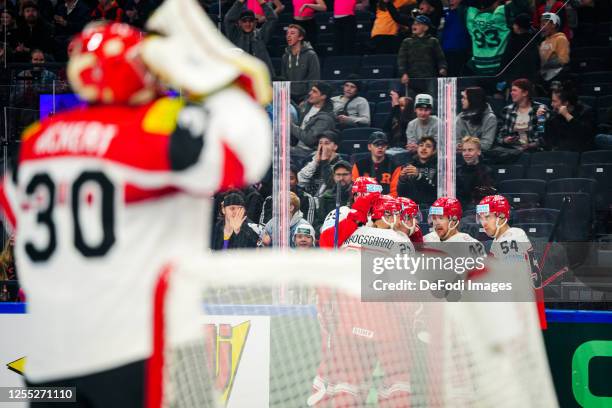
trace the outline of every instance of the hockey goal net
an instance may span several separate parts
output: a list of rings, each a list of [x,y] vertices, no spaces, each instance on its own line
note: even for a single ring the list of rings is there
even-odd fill
[[[179,318],[169,318],[164,323],[166,332],[163,400],[165,406],[256,407],[557,407],[535,306],[530,302],[483,303],[479,302],[360,302],[361,261],[358,255],[314,250],[302,252],[237,252],[186,262],[173,268],[173,279],[184,281],[173,302],[185,303],[185,293],[201,289],[204,315],[198,325],[203,342],[185,343],[180,340],[190,336]],[[502,274],[512,272],[497,264],[489,266]],[[528,279],[514,283],[529,285]]]

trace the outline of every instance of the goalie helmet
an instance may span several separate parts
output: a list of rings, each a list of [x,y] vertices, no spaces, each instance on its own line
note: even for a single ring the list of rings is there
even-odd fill
[[[363,176],[355,179],[352,186],[352,194],[359,194],[378,193],[382,193],[382,188],[375,178],[369,177],[363,177]]]
[[[374,220],[382,219],[384,215],[396,215],[400,213],[401,208],[399,202],[393,197],[389,195],[382,195],[376,200],[372,206],[371,213],[371,219]]]
[[[140,56],[140,49],[143,42],[143,33],[127,24],[115,23],[96,22],[87,25],[84,30],[73,39],[69,46],[69,60],[67,68],[67,75],[71,85],[80,98],[92,103],[115,104],[140,104],[148,102],[157,95],[157,84],[154,77],[146,67]]]
[[[458,199],[447,197],[440,197],[434,202],[430,208],[429,212],[429,216],[430,220],[433,215],[447,216],[451,221],[460,221],[462,217],[462,208],[460,203]]]
[[[508,221],[510,217],[510,207],[509,203],[505,197],[500,195],[491,195],[485,197],[481,200],[479,204],[476,208],[476,213],[479,215],[483,214],[484,215],[489,213],[494,214],[499,217],[501,214]]]

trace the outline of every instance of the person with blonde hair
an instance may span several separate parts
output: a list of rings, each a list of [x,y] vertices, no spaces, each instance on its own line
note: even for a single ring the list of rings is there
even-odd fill
[[[480,192],[484,189],[492,189],[493,183],[492,169],[480,162],[481,154],[481,141],[478,137],[472,136],[466,136],[462,139],[461,152],[464,163],[458,167],[457,172],[456,185],[457,197],[465,209],[475,206],[482,197]]]

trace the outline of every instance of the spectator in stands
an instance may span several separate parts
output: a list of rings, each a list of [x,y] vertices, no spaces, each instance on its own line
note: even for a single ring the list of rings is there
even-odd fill
[[[539,47],[539,51],[541,63],[540,68],[540,73],[544,81],[548,82],[561,79],[565,71],[564,69],[570,61],[569,51],[569,41],[563,32],[559,32],[560,19],[556,14],[550,13],[543,13],[541,23],[541,28],[544,39]]]
[[[296,194],[300,200],[300,209],[302,212],[305,219],[312,225],[314,221],[317,207],[316,200],[300,186],[298,184],[298,180],[297,176],[299,169],[296,165],[291,165],[289,176],[290,191]],[[264,225],[270,220],[272,216],[273,204],[272,200],[274,196],[270,195],[264,201],[263,206],[259,220],[259,224]]]
[[[486,99],[486,95],[484,89],[477,87],[468,87],[461,94],[462,111],[458,116],[456,122],[457,147],[461,152],[461,142],[464,137],[469,136],[473,136],[479,139],[479,151],[488,151],[492,146],[495,140],[497,129],[497,119]]]
[[[44,68],[43,66],[46,62],[45,54],[40,49],[35,49],[31,51],[30,61],[32,65],[32,69],[22,71],[16,76],[20,79],[27,81],[24,85],[29,86],[38,86],[38,91],[45,91],[44,87],[52,85],[53,81],[57,80],[56,74]]]
[[[54,18],[55,28],[55,56],[57,61],[66,61],[67,57],[67,49],[68,43],[73,36],[80,32],[83,28],[91,19],[91,12],[90,8],[84,0],[59,0],[56,5]]]
[[[115,22],[124,22],[125,18],[126,18],[124,9],[122,8],[116,0],[99,0],[97,5],[91,12],[91,20],[103,20]]]
[[[557,15],[560,19],[559,30],[565,34],[568,40],[572,37],[566,13],[566,3],[568,2],[557,0],[535,0],[535,9],[533,15],[532,23],[534,27],[540,27],[542,18],[545,13],[552,13]]]
[[[502,151],[508,154],[518,155],[523,151],[535,151],[539,149],[543,146],[543,134],[539,133],[537,129],[537,115],[543,115],[548,121],[550,114],[544,105],[532,100],[533,90],[533,85],[528,79],[517,79],[512,83],[511,92],[511,98],[513,103],[505,107],[502,112],[501,126],[498,134],[497,141],[500,147],[505,150],[495,149],[492,153],[496,155]]]
[[[39,49],[46,53],[50,53],[53,49],[52,36],[52,26],[40,17],[37,3],[31,0],[26,0],[21,4],[23,18],[18,22],[17,29],[17,43],[16,52],[21,53],[27,53],[30,58],[32,49]]]
[[[304,40],[305,32],[300,25],[290,24],[286,32],[287,48],[282,58],[281,67],[281,76],[284,80],[292,82],[291,89],[291,98],[297,103],[301,102],[308,92],[310,85],[308,81],[315,81],[320,79],[320,66],[318,57],[310,43]]]
[[[519,78],[526,78],[533,82],[537,81],[539,74],[540,60],[537,41],[531,41],[535,34],[532,28],[530,15],[526,14],[521,14],[515,17],[512,27],[512,31],[509,37],[508,44],[502,59],[502,67],[509,66],[503,74],[504,79],[508,84]]]
[[[485,188],[493,188],[494,182],[491,168],[480,162],[481,152],[481,139],[473,136],[465,136],[461,142],[462,147],[461,151],[464,164],[457,167],[456,185],[457,197],[460,201],[464,210],[475,207],[482,197],[478,192]]]
[[[404,151],[407,145],[406,130],[409,122],[416,118],[413,102],[413,98],[407,97],[400,97],[398,92],[393,89],[390,93],[392,108],[382,129],[390,136],[390,148],[388,154],[392,151],[396,153]]]
[[[427,207],[436,200],[437,192],[437,163],[436,148],[437,144],[436,139],[430,136],[423,136],[419,141],[416,155],[409,164],[402,167],[400,171],[399,182],[397,188],[398,195],[401,197],[407,197],[412,199],[422,207]]]
[[[547,123],[545,137],[547,146],[554,150],[576,151],[580,152],[594,149],[595,125],[595,116],[593,110],[588,106],[580,102],[571,84],[567,83],[560,89],[553,90],[551,101],[553,112],[550,119]]]
[[[415,106],[416,118],[409,122],[406,131],[406,138],[407,140],[406,149],[411,152],[417,151],[417,143],[425,136],[433,138],[437,144],[438,124],[439,120],[436,115],[432,115],[433,103],[433,98],[427,94],[418,94],[415,99]]]
[[[126,22],[130,24],[139,28],[143,28],[147,20],[152,13],[155,8],[157,4],[155,0],[127,0],[125,4],[125,14]]]
[[[393,164],[391,158],[386,153],[389,143],[387,137],[384,132],[378,131],[374,131],[370,136],[368,140],[368,150],[371,152],[369,156],[358,161],[353,165],[352,172],[352,176],[353,180],[359,177],[374,177],[383,188],[382,194],[389,194],[397,198],[397,186],[401,169]]]
[[[330,85],[324,82],[316,82],[311,89],[307,101],[300,106],[299,119],[299,123],[291,123],[291,134],[292,142],[296,144],[291,150],[291,155],[299,160],[303,160],[308,157],[313,153],[318,141],[317,136],[328,130],[335,130],[335,117],[333,113],[333,105],[331,101],[331,95],[332,89]]]
[[[296,227],[292,239],[293,247],[300,249],[309,249],[315,247],[315,240],[316,242],[315,231],[313,226],[305,224],[301,224]]]
[[[303,214],[300,209],[300,205],[301,205],[299,197],[294,193],[290,191],[290,202],[289,206],[290,224],[289,237],[293,237],[298,227],[309,226],[312,228],[311,224],[304,219]],[[275,218],[271,218],[265,226],[262,241],[263,245],[268,246],[272,245],[273,228],[276,222]],[[290,246],[295,248],[295,242],[291,239]]]
[[[372,52],[382,54],[396,54],[400,44],[400,39],[398,35],[401,26],[395,22],[389,10],[388,5],[392,3],[394,8],[398,9],[416,4],[416,0],[377,0],[376,17],[371,32]]]
[[[333,183],[330,185],[328,184],[327,188],[319,198],[319,205],[317,211],[316,220],[314,224],[313,224],[317,229],[320,228],[328,214],[335,209],[336,205],[337,192],[338,184],[340,187],[340,202],[341,206],[347,205],[351,196],[352,180],[352,167],[350,163],[341,159],[333,167]]]
[[[267,17],[263,7],[259,0],[246,0],[246,5],[248,9],[253,11],[255,15],[256,20],[258,24],[264,24],[267,19]],[[280,0],[272,0],[270,6],[272,6],[276,16],[279,16],[281,12],[285,9],[285,7]],[[266,1],[267,4],[271,2]]]
[[[327,6],[324,0],[292,0],[294,13],[293,22],[303,28],[305,32],[304,38],[312,44],[316,46],[318,38],[318,27],[314,17],[316,12],[323,12],[327,11]]]
[[[472,41],[472,46],[473,56],[468,63],[468,67],[471,72],[476,75],[495,75],[499,71],[502,58],[506,48],[512,22],[512,18],[508,19],[507,15],[512,13],[507,9],[513,6],[522,9],[529,6],[527,0],[514,0],[506,4],[501,4],[501,0],[480,0],[480,8],[472,7],[468,7],[466,18],[466,26]],[[486,36],[483,32],[483,27],[486,27]]]
[[[443,5],[441,0],[417,0],[418,4],[417,12],[415,12],[415,19],[420,15],[428,17],[430,21],[430,25],[429,27],[428,34],[435,38],[438,34],[438,31],[443,13]]]
[[[337,154],[338,144],[338,135],[336,131],[328,130],[318,136],[318,147],[311,161],[306,164],[298,173],[298,183],[306,191],[314,197],[318,197],[326,190],[332,179],[332,167],[342,158]]]
[[[343,129],[355,127],[365,127],[370,126],[371,117],[369,104],[367,100],[358,94],[362,88],[362,83],[355,79],[355,75],[350,75],[348,80],[343,84],[343,94],[332,98],[334,113],[336,115],[337,125],[339,129]]]
[[[271,77],[275,76],[274,69],[266,46],[272,34],[278,20],[277,16],[272,8],[272,5],[264,0],[258,0],[266,16],[266,20],[260,28],[256,28],[256,21],[255,14],[252,10],[244,9],[244,4],[245,0],[236,0],[234,4],[224,18],[224,23],[226,36],[237,46],[247,53],[252,55],[265,62],[268,67]]]
[[[412,27],[412,36],[403,40],[398,53],[398,71],[401,77],[402,82],[406,82],[409,78],[432,78],[447,75],[447,66],[444,54],[437,39],[428,34],[431,23],[430,18],[424,15],[420,15],[416,17]]]
[[[212,235],[211,246],[212,250],[224,250],[238,248],[253,248],[258,247],[259,235],[250,224],[253,222],[247,219],[244,198],[241,192],[236,190],[230,190],[225,196],[223,200],[222,211],[224,218],[215,224]]]
[[[470,39],[465,22],[467,8],[462,2],[462,0],[449,0],[449,6],[444,15],[444,25],[441,37],[441,44],[448,66],[448,75],[452,77],[458,77],[462,75],[464,66],[470,58],[471,54],[471,44]]]
[[[5,280],[16,280],[17,278],[14,256],[14,236],[12,235],[6,239],[5,245],[0,255],[0,281]]]
[[[367,6],[368,0],[335,0],[333,8],[334,24],[333,22],[335,51],[337,55],[353,55],[355,51],[356,36],[357,30],[357,23],[355,14],[356,10],[364,10]]]
[[[2,34],[2,42],[4,42],[7,55],[11,55],[13,58],[17,58],[20,56],[16,53],[16,49],[18,45],[18,39],[16,19],[16,15],[14,10],[10,8],[2,10],[0,17]]]

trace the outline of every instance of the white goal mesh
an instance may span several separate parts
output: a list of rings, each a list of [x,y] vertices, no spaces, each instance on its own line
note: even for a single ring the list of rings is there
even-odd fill
[[[192,287],[203,286],[204,317],[198,329],[207,338],[187,352],[176,352],[188,343],[172,340],[174,328],[168,331],[165,406],[290,407],[557,407],[544,349],[535,306],[532,302],[496,303],[466,302],[360,302],[360,257],[354,254],[314,250],[282,254],[275,252],[234,252],[186,262],[173,270],[175,278],[190,281]],[[288,287],[293,304],[273,304],[280,286]],[[495,275],[510,273],[502,264],[489,264]],[[530,289],[529,280],[520,278],[513,283]]]

